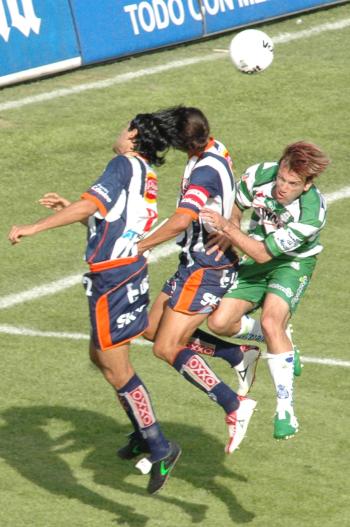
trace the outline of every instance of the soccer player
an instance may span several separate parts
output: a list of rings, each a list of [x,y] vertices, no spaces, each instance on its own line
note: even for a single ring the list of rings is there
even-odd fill
[[[201,218],[219,232],[225,235],[233,245],[241,250],[245,255],[239,269],[237,280],[222,300],[218,309],[209,320],[210,329],[219,334],[229,336],[240,330],[241,316],[261,306],[261,325],[267,347],[268,366],[276,389],[277,405],[274,420],[274,437],[279,440],[294,436],[299,428],[293,405],[293,366],[294,350],[286,329],[289,319],[296,309],[310,282],[317,260],[317,256],[322,250],[319,238],[320,230],[324,227],[326,219],[326,206],[324,198],[314,184],[314,180],[325,170],[330,160],[318,146],[304,141],[299,141],[286,147],[279,161],[259,163],[247,169],[239,182],[232,222],[208,207],[201,211]],[[252,209],[252,213],[248,235],[242,232],[239,225],[243,210]]]
[[[137,254],[137,241],[150,230],[157,217],[157,177],[151,165],[160,166],[164,161],[162,153],[169,147],[168,142],[162,131],[161,122],[152,114],[138,114],[121,133],[116,140],[113,148],[117,156],[110,161],[102,175],[82,194],[81,199],[73,203],[55,194],[48,194],[40,201],[43,205],[56,210],[56,214],[42,219],[31,225],[13,226],[9,234],[11,244],[17,244],[23,237],[33,235],[46,230],[82,221],[88,225],[88,239],[86,257],[90,270],[83,278],[89,305],[92,334],[90,344],[90,358],[115,390],[116,394],[134,429],[133,435],[134,441],[117,452],[122,459],[131,459],[138,451],[138,446],[142,444],[142,452],[149,452],[151,465],[148,492],[154,494],[162,488],[181,453],[180,447],[174,442],[169,442],[164,436],[155,415],[149,394],[143,382],[135,372],[129,358],[130,341],[142,333],[148,325],[147,306],[149,302],[147,262],[144,256]]]
[[[200,219],[199,214],[204,206],[220,212],[225,218],[230,218],[235,195],[235,184],[230,157],[224,145],[210,136],[209,125],[205,116],[199,109],[179,106],[156,114],[166,129],[170,145],[186,153],[188,157],[182,182],[177,209],[167,222],[154,233],[138,243],[139,255],[159,244],[177,236],[177,242],[181,247],[180,261],[177,271],[167,282],[152,306],[149,317],[150,325],[143,336],[154,342],[154,354],[167,362],[188,381],[205,393],[224,410],[229,433],[229,440],[225,449],[228,454],[236,450],[244,437],[256,404],[253,400],[236,393],[218,377],[199,354],[212,354],[213,349],[235,367],[242,362],[245,347],[226,343],[213,336],[205,336],[206,344],[202,340],[203,332],[197,328],[214,311],[223,295],[235,281],[238,259],[233,250],[228,248],[221,257],[219,262],[215,261],[216,254],[207,255],[205,246],[212,228]],[[260,353],[258,348],[246,347],[254,352],[254,363]]]

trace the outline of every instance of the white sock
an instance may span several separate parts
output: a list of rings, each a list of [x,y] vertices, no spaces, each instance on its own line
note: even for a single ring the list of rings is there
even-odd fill
[[[264,337],[262,331],[260,321],[253,318],[247,315],[243,315],[241,319],[241,327],[238,333],[231,336],[235,337],[239,337],[244,338],[248,335],[250,335],[250,339],[253,340],[263,341]]]
[[[276,411],[280,419],[285,418],[285,412],[288,411],[292,417],[294,415],[293,404],[293,393],[294,371],[294,351],[290,351],[278,354],[267,353],[267,358],[269,370],[275,386],[277,397],[277,404]]]

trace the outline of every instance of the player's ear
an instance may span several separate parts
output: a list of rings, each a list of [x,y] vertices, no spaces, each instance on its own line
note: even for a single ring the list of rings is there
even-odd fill
[[[308,191],[311,187],[313,184],[313,180],[311,180],[307,182],[304,185],[304,192]]]
[[[129,134],[129,139],[133,139],[137,136],[138,132],[139,131],[135,128],[134,128],[130,130],[128,130]]]

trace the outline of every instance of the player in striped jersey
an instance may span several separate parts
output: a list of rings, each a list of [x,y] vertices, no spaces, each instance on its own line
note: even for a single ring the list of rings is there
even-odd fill
[[[164,161],[160,153],[168,149],[169,145],[161,124],[154,114],[138,114],[119,135],[114,146],[117,156],[112,159],[101,176],[74,204],[55,194],[48,194],[40,201],[43,205],[56,210],[56,214],[42,219],[32,225],[13,226],[8,237],[14,245],[25,236],[30,236],[42,231],[78,222],[88,224],[88,239],[86,257],[90,270],[84,277],[89,306],[92,331],[90,346],[90,357],[113,388],[134,429],[127,446],[120,449],[117,454],[124,459],[130,459],[144,452],[149,452],[148,468],[150,472],[148,492],[153,494],[162,488],[181,453],[181,447],[165,438],[157,421],[147,389],[134,370],[129,358],[129,341],[141,333],[148,325],[147,306],[149,302],[147,260],[137,254],[137,243],[150,229],[157,216],[157,179],[151,165],[161,165]]]
[[[209,209],[202,211],[202,218],[227,237],[233,245],[246,254],[239,269],[237,280],[225,296],[220,305],[209,321],[209,328],[222,335],[231,336],[240,331],[241,317],[257,307],[262,307],[261,325],[267,346],[268,365],[276,389],[277,403],[274,425],[274,438],[281,439],[292,437],[298,430],[298,422],[294,413],[293,400],[293,366],[294,352],[292,344],[286,333],[286,327],[291,316],[295,311],[309,283],[316,264],[317,255],[323,250],[318,236],[326,221],[326,207],[324,198],[314,184],[314,180],[330,164],[327,156],[314,144],[301,141],[286,147],[279,162],[257,164],[249,168],[239,182],[232,222]],[[248,234],[242,232],[239,226],[243,210],[253,209]]]
[[[149,316],[151,324],[143,336],[154,342],[154,354],[174,367],[184,378],[203,391],[224,410],[229,431],[229,439],[225,451],[230,454],[237,448],[244,437],[256,404],[253,400],[237,394],[227,385],[221,381],[199,354],[211,355],[213,350],[228,360],[233,367],[242,361],[243,353],[242,346],[227,343],[213,336],[205,336],[206,345],[203,345],[203,332],[197,328],[215,309],[223,296],[235,280],[238,259],[234,251],[229,247],[217,263],[215,254],[208,255],[205,247],[212,229],[208,224],[200,220],[199,215],[204,205],[230,219],[236,190],[230,156],[222,143],[210,137],[208,120],[200,110],[181,106],[160,113],[159,117],[166,129],[170,145],[186,153],[188,156],[176,211],[159,230],[138,244],[140,253],[176,236],[181,249],[180,262],[177,271],[166,283],[153,305]]]

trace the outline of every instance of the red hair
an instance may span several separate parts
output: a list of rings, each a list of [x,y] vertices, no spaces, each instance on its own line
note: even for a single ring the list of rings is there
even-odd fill
[[[285,149],[280,160],[280,164],[283,163],[289,170],[294,172],[300,176],[300,178],[307,182],[311,181],[318,176],[326,169],[330,162],[328,157],[317,145],[303,141],[301,141],[288,145]]]

